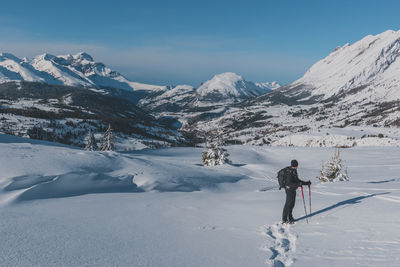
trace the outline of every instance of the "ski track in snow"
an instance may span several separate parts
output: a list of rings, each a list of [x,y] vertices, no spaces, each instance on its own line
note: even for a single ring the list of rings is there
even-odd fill
[[[274,267],[287,267],[292,265],[294,261],[293,255],[296,249],[296,243],[297,237],[290,232],[290,225],[285,225],[278,223],[270,226],[267,226],[265,231],[266,235],[272,239],[273,245],[269,247],[269,251],[273,253],[268,259],[267,263]]]

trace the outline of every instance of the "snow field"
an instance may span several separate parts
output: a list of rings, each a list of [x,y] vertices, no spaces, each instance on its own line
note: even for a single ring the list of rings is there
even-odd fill
[[[334,149],[328,148],[227,146],[233,164],[213,167],[201,167],[201,149],[189,148],[177,148],[120,153],[90,152],[50,143],[1,135],[0,140],[0,167],[1,171],[0,182],[0,235],[1,239],[0,260],[8,266],[226,266],[397,266],[400,253],[400,232],[397,226],[400,195],[400,160],[398,147],[359,147],[341,150],[350,177],[350,182],[320,184],[315,178],[319,173],[322,160],[327,161],[332,157]],[[284,192],[277,189],[276,172],[294,158],[300,162],[299,175],[302,180],[312,180],[312,213],[307,224],[304,217],[304,211],[300,190],[293,215],[300,220],[294,225],[279,225],[285,197]],[[304,188],[308,213],[308,189]]]

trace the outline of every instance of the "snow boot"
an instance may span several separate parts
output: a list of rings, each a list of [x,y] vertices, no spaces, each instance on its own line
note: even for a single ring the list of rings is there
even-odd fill
[[[283,225],[288,224],[292,224],[296,223],[292,220],[288,220],[290,221],[283,221],[282,223]]]

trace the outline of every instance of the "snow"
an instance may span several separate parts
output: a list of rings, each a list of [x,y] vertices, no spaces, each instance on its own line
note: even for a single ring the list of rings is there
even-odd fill
[[[212,79],[205,82],[195,91],[201,97],[207,96],[209,94],[217,93],[221,94],[225,98],[238,97],[242,97],[246,98],[259,95],[270,91],[270,89],[265,87],[260,87],[255,84],[251,82],[246,81],[240,76],[234,73],[230,72],[225,73],[217,74]]]
[[[320,136],[300,134],[296,134],[292,135],[289,135],[282,138],[277,141],[272,143],[273,146],[289,146],[312,147],[329,147],[344,146],[348,147],[357,146],[400,146],[400,141],[392,138],[366,137],[354,139],[348,136],[342,135],[334,135]]]
[[[398,146],[399,138],[393,134],[387,139],[362,139],[363,132],[355,141],[350,130],[341,137],[320,137],[317,131],[328,133],[351,127],[375,128],[384,133],[398,127],[400,114],[399,104],[400,96],[400,31],[387,31],[374,36],[370,35],[355,43],[336,48],[332,53],[312,66],[303,77],[291,84],[275,88],[272,92],[253,98],[238,105],[231,105],[244,90],[246,82],[242,77],[233,73],[225,73],[217,75],[197,89],[198,100],[190,102],[190,106],[200,107],[204,109],[181,110],[175,113],[171,112],[167,115],[178,117],[183,124],[183,128],[195,132],[210,132],[216,129],[224,129],[224,138],[231,143],[242,143],[260,145],[273,143],[277,145],[322,146],[352,146],[355,142],[358,146],[393,145]],[[215,116],[208,116],[204,107],[222,107],[226,108],[224,112]],[[366,130],[365,134],[369,135],[371,131]],[[294,134],[294,143],[290,140]],[[259,82],[256,86],[263,85]]]
[[[55,81],[49,81],[50,84],[57,84],[57,80],[60,84],[72,86],[94,86],[93,82],[89,80],[82,74],[67,66],[60,65],[55,61],[57,60],[55,56],[47,54],[41,54],[43,55],[36,56],[30,63],[35,69],[43,72],[47,73],[53,77]]]
[[[121,75],[115,78],[117,81],[128,84],[133,90],[138,91],[163,91],[167,90],[167,88],[166,86],[162,86],[146,84],[142,83],[134,82],[128,80],[124,77]]]
[[[369,35],[365,37],[361,40],[351,45],[347,44],[342,47],[338,47],[329,55],[315,64],[307,71],[303,77],[293,83],[293,85],[304,84],[315,88],[310,92],[314,95],[323,94],[325,99],[338,93],[359,86],[367,85],[376,89],[371,92],[364,93],[363,97],[372,97],[372,99],[379,99],[388,101],[392,100],[396,100],[400,98],[399,81],[398,75],[400,72],[400,60],[397,58],[400,50],[400,31],[395,31],[389,30],[375,36]],[[362,100],[361,96],[357,95],[358,100]]]
[[[265,89],[273,90],[277,89],[282,86],[277,82],[275,81],[271,82],[268,82],[254,83],[258,86],[262,88],[267,88]]]
[[[177,85],[169,90],[165,91],[158,95],[142,98],[138,103],[139,106],[148,109],[154,109],[163,105],[167,105],[173,103],[173,104],[185,106],[192,100],[195,92],[195,88],[189,85]],[[168,116],[168,114],[153,114],[159,117]],[[175,118],[177,114],[174,114]]]
[[[75,266],[88,265],[111,266],[328,266],[396,266],[400,258],[400,232],[397,226],[400,197],[400,160],[398,147],[358,147],[342,150],[341,154],[348,169],[350,182],[319,183],[315,177],[320,173],[321,160],[328,161],[335,150],[331,148],[227,146],[233,164],[210,167],[201,167],[201,148],[176,148],[119,153],[115,152],[90,152],[51,143],[0,135],[0,188],[1,238],[0,261],[7,266]],[[300,178],[312,181],[312,216],[305,222],[301,194],[297,195],[294,217],[302,219],[294,225],[279,225],[285,194],[277,189],[276,172],[294,158],[298,159]],[[308,212],[308,192],[305,188]]]
[[[152,91],[167,90],[166,86],[151,85],[130,81],[119,73],[110,69],[101,63],[95,62],[91,56],[84,52],[73,55],[66,55],[56,56],[45,53],[35,57],[31,60],[26,59],[22,60],[9,53],[0,53],[0,82],[17,81],[21,81],[44,82],[50,84],[74,86],[93,87],[111,87],[130,91],[133,90],[141,90]]]
[[[160,95],[160,99],[165,98],[172,98],[174,102],[181,100],[180,96],[188,93],[192,93],[194,89],[192,86],[188,85],[178,85]],[[159,97],[155,98],[158,99],[158,98]]]
[[[10,108],[14,108],[21,109],[28,107],[46,111],[57,112],[61,110],[60,108],[53,107],[49,105],[43,104],[42,104],[40,100],[22,99],[22,98],[19,100],[14,102],[8,101],[10,102],[1,103],[1,100],[0,103],[0,107],[4,109]],[[48,102],[58,103],[58,99],[49,99]],[[67,101],[71,97],[66,97],[68,98],[64,100]]]
[[[41,77],[39,73],[33,69],[32,69],[19,59],[10,55],[6,58],[3,53],[0,57],[0,70],[2,73],[3,81],[16,80],[20,80],[40,82],[44,82],[45,78]],[[3,78],[7,76],[7,79]]]

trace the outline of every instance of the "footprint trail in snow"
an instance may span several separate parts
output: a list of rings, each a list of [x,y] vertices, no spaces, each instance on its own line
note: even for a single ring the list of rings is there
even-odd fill
[[[296,236],[290,232],[290,225],[275,224],[271,226],[267,226],[266,233],[272,240],[274,244],[268,248],[272,253],[268,261],[272,266],[277,267],[286,267],[291,265],[294,261],[293,255],[296,249]]]

